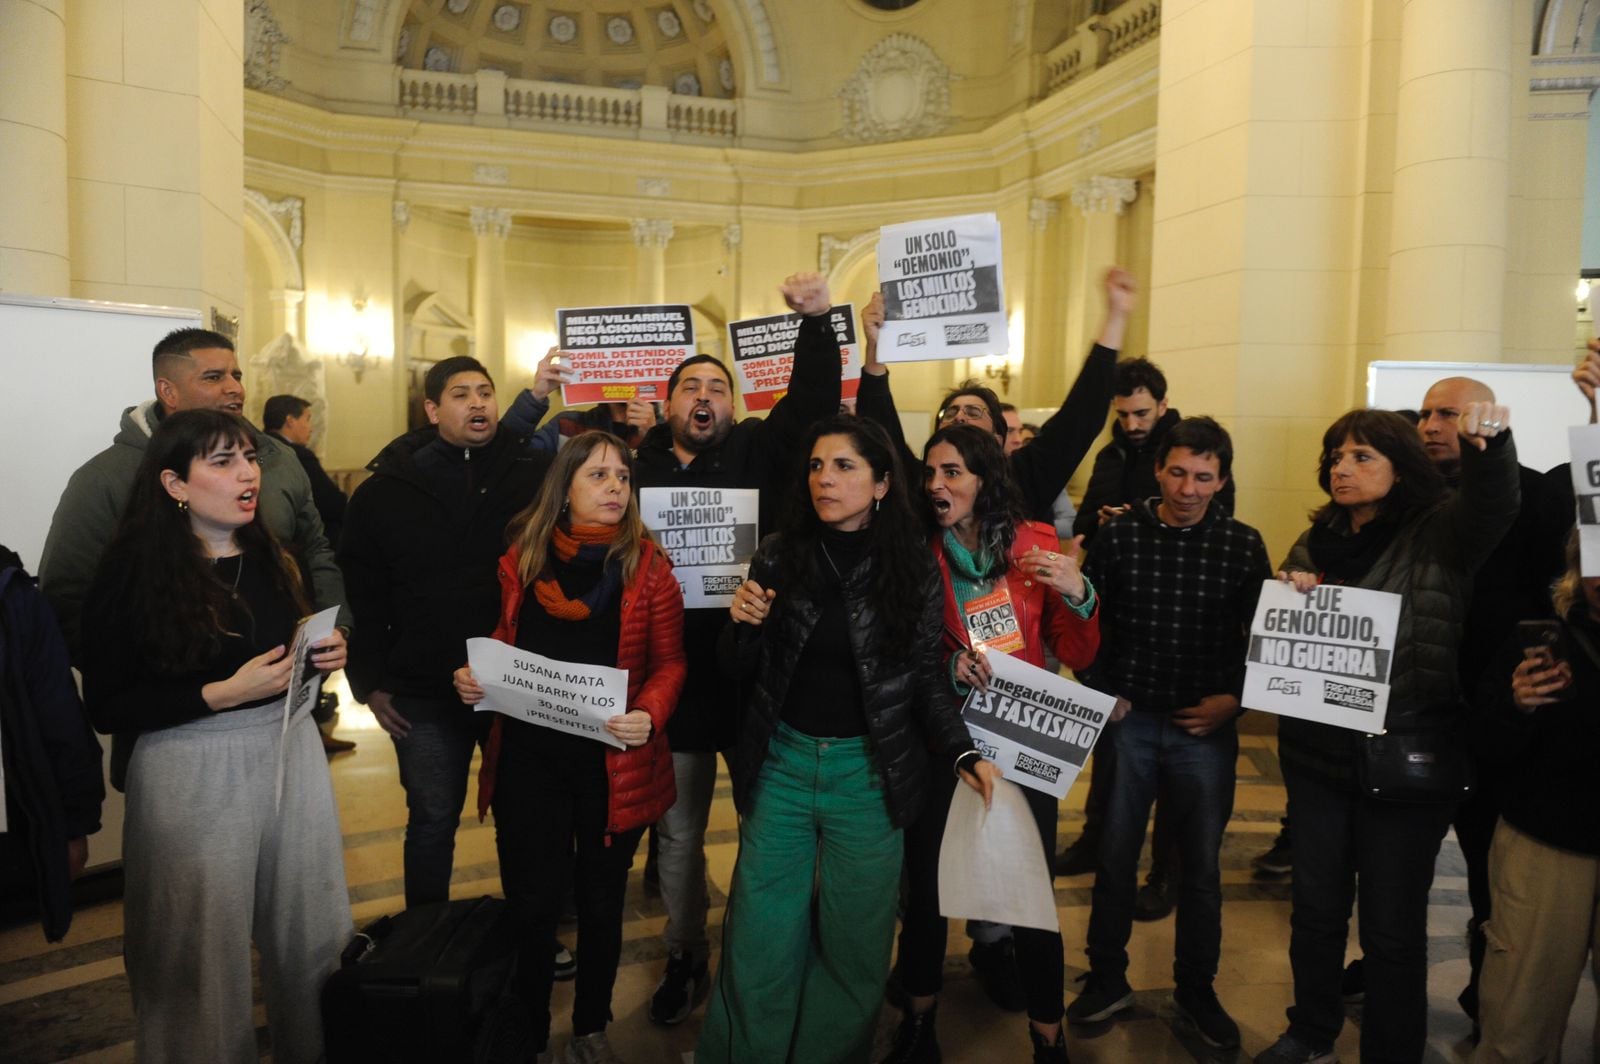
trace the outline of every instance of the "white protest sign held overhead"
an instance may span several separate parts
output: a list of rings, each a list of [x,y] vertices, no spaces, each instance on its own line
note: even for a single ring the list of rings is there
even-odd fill
[[[1600,425],[1578,425],[1569,427],[1571,470],[1576,506],[1576,525],[1579,537],[1581,575],[1587,577],[1600,576]]]
[[[519,649],[488,637],[467,640],[469,663],[475,678],[484,691],[484,699],[473,708],[478,711],[498,712],[510,718],[585,737],[619,749],[626,745],[604,728],[605,721],[626,711],[628,671],[601,666],[564,662]]]
[[[1116,698],[1072,682],[1005,653],[989,653],[986,658],[993,672],[986,691],[972,690],[961,713],[980,754],[1000,767],[1006,780],[1062,798],[1079,774],[1114,707]]]
[[[1251,628],[1242,703],[1245,707],[1371,733],[1383,731],[1390,689],[1389,678],[1401,606],[1399,594],[1352,587],[1321,585],[1303,594],[1284,581],[1265,580]]]
[[[747,411],[769,410],[787,392],[794,359],[795,340],[805,315],[790,313],[731,322],[727,326],[740,389]],[[860,364],[857,358],[858,345],[851,303],[831,307],[828,317],[840,348],[841,368],[841,399],[855,398],[859,386]]]
[[[660,487],[639,489],[641,519],[672,561],[686,608],[726,608],[731,605],[734,592],[743,581],[756,548],[759,501],[759,490],[722,488],[686,489]]]
[[[921,361],[999,355],[1009,351],[1001,272],[1001,230],[995,214],[977,214],[882,227],[878,247],[879,277],[886,317],[880,332],[877,354],[882,362]]]
[[[572,308],[557,310],[558,346],[571,356],[571,378],[562,384],[563,404],[580,404],[637,399],[664,401],[667,397],[666,383],[673,370],[696,350],[690,306],[678,304]]]
[[[1051,873],[1047,868],[1038,828],[1021,788],[1003,778],[994,787],[992,808],[985,808],[982,796],[964,784],[958,785],[949,810],[941,846],[938,871],[939,911],[945,917],[984,920],[1051,931],[1060,929]]]

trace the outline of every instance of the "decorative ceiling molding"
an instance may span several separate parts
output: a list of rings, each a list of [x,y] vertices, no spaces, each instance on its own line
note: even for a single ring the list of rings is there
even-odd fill
[[[764,0],[740,0],[745,11],[748,27],[760,59],[762,81],[767,84],[775,84],[781,82],[782,74],[775,34]]]
[[[877,143],[929,136],[941,132],[951,124],[950,83],[954,78],[948,67],[927,43],[909,34],[894,34],[882,40],[864,55],[857,69],[841,89],[842,125],[840,136],[845,140]]]
[[[476,237],[492,236],[504,239],[510,236],[513,219],[512,209],[504,207],[492,207],[472,206],[470,210],[470,224]]]
[[[267,238],[276,257],[285,272],[285,289],[304,289],[301,249],[303,242],[303,198],[296,196],[286,196],[278,200],[272,200],[263,193],[248,187],[243,190],[244,216],[258,227]]]
[[[818,272],[831,277],[836,269],[855,257],[870,244],[875,244],[879,234],[878,230],[872,229],[857,234],[848,238],[841,238],[828,234],[823,234],[819,237]]]

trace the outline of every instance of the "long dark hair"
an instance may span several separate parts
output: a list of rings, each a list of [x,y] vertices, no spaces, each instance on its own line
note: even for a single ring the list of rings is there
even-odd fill
[[[1391,462],[1396,480],[1388,494],[1377,505],[1381,518],[1400,523],[1438,503],[1445,495],[1446,483],[1422,446],[1415,423],[1394,412],[1374,409],[1354,409],[1339,418],[1324,432],[1316,480],[1323,491],[1330,493],[1330,500],[1310,514],[1313,522],[1335,524],[1347,519],[1344,507],[1331,500],[1332,451],[1349,439],[1373,448]]]
[[[228,445],[253,450],[257,445],[253,429],[238,416],[211,409],[176,412],[162,419],[147,448],[121,521],[96,573],[94,598],[105,604],[159,673],[186,673],[202,667],[219,652],[233,608],[248,608],[219,578],[201,540],[194,534],[188,515],[177,506],[160,481],[166,470],[187,481],[193,463]],[[302,614],[310,611],[298,567],[257,515],[257,519],[237,529],[235,538],[242,551],[266,566],[274,584]]]
[[[942,443],[951,445],[960,455],[968,471],[982,480],[972,507],[978,526],[979,557],[988,561],[987,572],[981,575],[991,578],[1004,574],[1009,566],[1009,555],[1015,539],[1017,525],[1026,519],[1026,510],[1001,446],[993,435],[972,424],[942,427],[928,439],[923,452],[924,464],[933,447]]]
[[[849,415],[836,415],[813,424],[799,451],[808,460],[820,438],[842,434],[871,469],[875,481],[888,481],[888,489],[866,526],[873,577],[866,597],[881,625],[885,646],[899,654],[910,654],[917,633],[924,583],[933,560],[924,546],[925,534],[910,501],[904,471],[886,432],[872,421]],[[794,580],[815,592],[824,586],[825,577],[818,547],[824,529],[811,500],[808,475],[797,477],[779,530],[786,547],[778,562]]]

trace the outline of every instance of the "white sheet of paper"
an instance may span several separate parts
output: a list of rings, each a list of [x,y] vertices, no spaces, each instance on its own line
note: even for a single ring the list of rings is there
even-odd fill
[[[476,638],[467,640],[468,658],[473,673],[486,695],[474,708],[480,712],[498,712],[517,720],[571,733],[620,749],[626,745],[603,727],[606,720],[627,711],[628,670],[564,662],[516,648],[492,638]]]
[[[301,620],[288,650],[292,663],[281,724],[275,795],[275,807],[281,800],[284,778],[284,749],[287,733],[293,720],[310,712],[317,699],[323,678],[323,674],[309,664],[310,646],[334,634],[339,607],[333,606],[317,612]]]
[[[950,918],[978,919],[1051,931],[1060,929],[1052,878],[1047,868],[1039,832],[1021,787],[1002,778],[995,787],[992,808],[985,809],[982,796],[964,784],[957,785],[946,822],[939,862],[940,914]]]
[[[1571,425],[1568,430],[1571,461],[1571,475],[1574,489],[1576,510],[1576,526],[1579,534],[1581,575],[1585,577],[1600,576],[1600,425]]]
[[[1401,607],[1400,594],[1353,587],[1323,585],[1304,595],[1284,581],[1265,580],[1250,632],[1242,704],[1248,708],[1329,724],[1371,734],[1383,731],[1390,688],[1388,683]]]

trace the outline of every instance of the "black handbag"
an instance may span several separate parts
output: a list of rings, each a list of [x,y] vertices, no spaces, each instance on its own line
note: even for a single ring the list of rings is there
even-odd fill
[[[1442,804],[1461,801],[1471,793],[1476,783],[1476,767],[1459,728],[1442,727],[1419,729],[1391,729],[1381,734],[1366,736],[1356,766],[1357,785],[1365,796],[1384,801]]]

